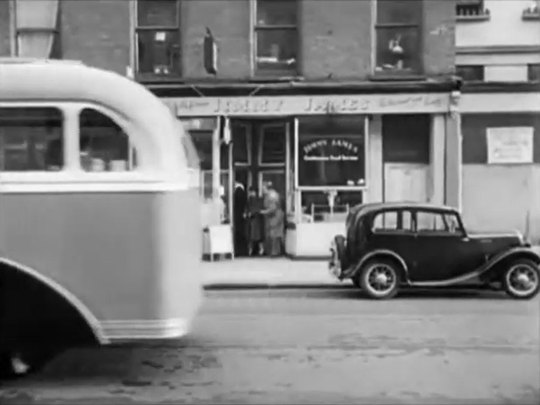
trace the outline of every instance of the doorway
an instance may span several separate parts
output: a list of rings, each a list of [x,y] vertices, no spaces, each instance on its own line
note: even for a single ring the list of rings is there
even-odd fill
[[[234,174],[233,188],[239,182],[246,191],[246,199],[249,188],[254,188],[258,194],[259,198],[263,198],[262,194],[263,184],[270,181],[279,195],[285,219],[290,205],[288,201],[290,195],[291,183],[289,174],[292,168],[291,155],[291,124],[288,120],[236,119],[231,121],[232,156],[231,169]],[[242,222],[239,210],[245,210],[245,205],[241,202],[243,197],[233,198],[232,205],[233,216],[237,219],[233,225],[233,230],[235,237],[235,255],[244,256],[250,252],[242,246],[249,242],[246,223]]]

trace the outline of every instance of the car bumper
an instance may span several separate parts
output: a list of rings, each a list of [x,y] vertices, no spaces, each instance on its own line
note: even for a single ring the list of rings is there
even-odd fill
[[[338,252],[337,248],[334,242],[332,242],[330,249],[330,254],[331,252],[330,258],[328,264],[328,268],[331,275],[336,278],[341,280],[342,270],[341,261]]]

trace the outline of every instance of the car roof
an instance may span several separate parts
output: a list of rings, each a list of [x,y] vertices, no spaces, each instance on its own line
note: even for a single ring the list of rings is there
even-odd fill
[[[449,206],[432,204],[428,203],[424,203],[408,201],[402,201],[398,202],[378,202],[362,204],[358,205],[351,210],[351,214],[358,215],[365,215],[377,211],[391,209],[404,209],[427,210],[443,211],[451,213],[456,213],[459,211],[454,208]]]

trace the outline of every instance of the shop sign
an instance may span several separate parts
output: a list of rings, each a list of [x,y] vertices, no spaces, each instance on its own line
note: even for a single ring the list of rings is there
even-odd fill
[[[450,95],[446,93],[422,93],[418,94],[411,94],[340,96],[316,96],[310,97],[300,96],[278,97],[227,97],[171,98],[162,98],[166,105],[178,116],[241,116],[296,115],[345,114],[362,114],[421,113],[444,113],[449,111],[450,103]]]
[[[302,159],[305,161],[359,161],[359,147],[347,140],[341,139],[320,139],[322,140],[317,140],[304,145],[302,149],[303,153]]]
[[[533,143],[534,127],[497,127],[495,128],[487,128],[488,164],[520,164],[533,162]]]

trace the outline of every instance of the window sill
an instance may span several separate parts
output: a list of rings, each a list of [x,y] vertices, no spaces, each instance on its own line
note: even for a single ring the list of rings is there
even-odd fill
[[[179,82],[183,82],[183,78],[180,74],[160,75],[153,74],[149,73],[135,73],[134,78],[137,82],[148,83],[156,83],[173,82],[177,83]]]
[[[489,21],[490,19],[490,14],[489,12],[485,12],[481,14],[471,15],[457,15],[456,17],[456,21],[461,22],[476,22]]]
[[[426,80],[427,78],[426,76],[419,73],[412,72],[406,71],[379,71],[381,72],[376,71],[376,72],[369,76],[368,80],[376,82],[395,81],[417,81]]]

